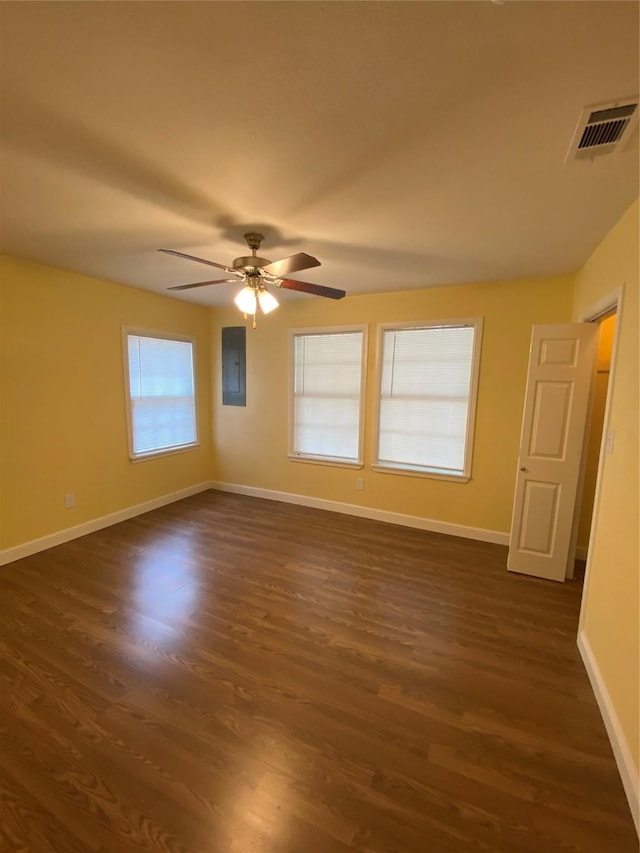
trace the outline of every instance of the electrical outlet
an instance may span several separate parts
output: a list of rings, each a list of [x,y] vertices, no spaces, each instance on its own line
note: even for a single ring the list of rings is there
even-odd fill
[[[359,477],[356,481],[356,489],[359,490],[363,490],[364,488],[364,480],[360,478]]]
[[[68,493],[64,495],[64,502],[65,508],[71,508],[75,507],[75,495],[72,493]]]

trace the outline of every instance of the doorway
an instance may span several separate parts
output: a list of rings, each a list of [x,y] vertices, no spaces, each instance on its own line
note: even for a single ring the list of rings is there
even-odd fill
[[[615,432],[609,428],[609,412],[614,381],[619,322],[623,306],[624,284],[603,298],[584,313],[581,320],[586,323],[598,323],[599,333],[596,371],[595,380],[594,400],[588,442],[583,451],[585,464],[583,468],[584,482],[581,504],[576,509],[576,517],[574,526],[577,548],[574,555],[585,560],[581,610],[579,624],[582,625],[587,588],[589,583],[590,551],[593,531],[597,523],[599,503],[599,494],[606,454],[614,452]],[[574,561],[568,577],[573,577]]]
[[[581,500],[577,523],[576,557],[578,564],[578,576],[583,575],[589,544],[600,457],[602,446],[602,435],[604,426],[607,395],[609,384],[613,346],[617,320],[616,307],[612,311],[595,320],[599,325],[599,332],[589,430],[585,446],[584,474]]]

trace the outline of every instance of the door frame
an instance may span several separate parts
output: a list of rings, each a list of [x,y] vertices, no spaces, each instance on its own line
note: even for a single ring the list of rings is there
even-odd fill
[[[603,471],[605,462],[607,437],[609,429],[612,397],[615,384],[615,375],[619,342],[624,296],[624,283],[618,287],[592,305],[581,314],[578,322],[591,323],[597,322],[606,316],[615,312],[616,316],[616,322],[612,346],[610,372],[605,403],[602,434],[598,460],[598,466],[589,540],[587,547],[586,562],[578,627],[578,633],[582,632],[584,620],[593,549],[593,532],[597,527]]]

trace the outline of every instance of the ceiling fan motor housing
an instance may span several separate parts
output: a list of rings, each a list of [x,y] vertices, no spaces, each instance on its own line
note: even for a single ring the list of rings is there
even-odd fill
[[[253,255],[249,256],[245,256],[237,258],[234,260],[232,265],[234,270],[245,270],[250,272],[253,269],[259,269],[271,263],[270,260]]]

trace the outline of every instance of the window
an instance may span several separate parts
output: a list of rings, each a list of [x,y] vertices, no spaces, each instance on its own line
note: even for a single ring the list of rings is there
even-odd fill
[[[379,345],[380,356],[377,467],[382,470],[392,469],[410,473],[465,479],[470,478],[476,391],[477,387],[482,321],[478,319],[415,326],[395,325],[381,325]]]
[[[292,459],[317,461],[333,464],[362,465],[362,404],[365,364],[366,326],[347,328],[329,328],[321,330],[296,330],[291,333],[292,381],[290,442],[289,454]]]
[[[194,446],[197,442],[194,382],[194,345],[191,339],[148,332],[136,332],[124,330],[128,408],[129,443],[130,457],[135,459]]]

